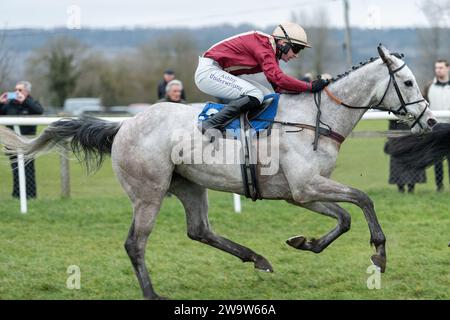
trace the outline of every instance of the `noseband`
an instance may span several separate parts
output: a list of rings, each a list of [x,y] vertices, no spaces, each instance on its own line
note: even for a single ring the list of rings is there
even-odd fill
[[[391,112],[396,115],[412,117],[414,121],[411,128],[418,124],[423,130],[423,127],[420,121],[424,114],[428,106],[425,107],[418,117],[414,116],[407,110],[407,106],[419,103],[425,101],[423,98],[419,100],[411,102],[406,103],[402,95],[395,77],[395,74],[405,67],[406,63],[393,71],[387,63],[386,64],[389,72],[390,78],[386,89],[380,101],[377,105],[373,106],[359,107],[349,105],[345,103],[341,100],[336,97],[331,93],[327,87],[323,88],[329,97],[337,103],[345,107],[353,109],[374,109]],[[393,109],[388,109],[380,106],[385,98],[390,86],[392,82],[400,102],[400,107]]]

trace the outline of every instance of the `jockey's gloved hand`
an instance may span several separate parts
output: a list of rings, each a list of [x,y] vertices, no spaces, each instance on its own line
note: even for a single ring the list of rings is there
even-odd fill
[[[311,82],[311,92],[315,93],[320,91],[329,84],[329,80],[319,79],[318,79]]]

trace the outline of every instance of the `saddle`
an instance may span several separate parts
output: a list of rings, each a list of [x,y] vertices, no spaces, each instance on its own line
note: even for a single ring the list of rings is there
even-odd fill
[[[253,129],[253,134],[257,134],[260,131],[271,128],[278,109],[279,94],[270,94],[265,96],[261,107],[255,110],[245,113],[245,118],[248,123],[249,127]],[[240,116],[239,116],[226,123],[223,126],[224,138],[230,138],[234,139],[239,138],[240,130],[241,127]],[[206,120],[214,114],[220,111],[224,106],[223,104],[208,102],[198,116],[198,120],[202,121]]]
[[[241,143],[241,172],[245,196],[255,201],[262,198],[260,193],[258,181],[258,166],[257,151],[254,145],[255,135],[258,139],[260,133],[266,129],[269,136],[277,111],[279,98],[280,94],[271,94],[264,97],[262,108],[244,113],[225,124],[222,131],[224,138],[240,139]],[[223,108],[223,104],[208,102],[198,117],[199,121],[205,120]]]

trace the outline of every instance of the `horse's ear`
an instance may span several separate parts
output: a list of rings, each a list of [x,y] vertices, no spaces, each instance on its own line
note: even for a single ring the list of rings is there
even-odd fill
[[[388,61],[388,59],[389,51],[380,43],[378,47],[377,48],[378,52],[380,56],[383,61],[383,62],[387,63]]]
[[[380,43],[377,48],[378,52],[378,53],[380,56],[381,60],[383,60],[383,62],[387,62],[386,59],[386,55],[383,50],[383,45]]]

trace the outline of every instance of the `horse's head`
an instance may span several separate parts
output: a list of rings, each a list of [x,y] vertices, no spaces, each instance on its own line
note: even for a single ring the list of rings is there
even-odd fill
[[[402,59],[402,55],[391,53],[381,43],[378,47],[379,54],[383,62],[383,66],[387,67],[388,75],[385,81],[382,81],[377,91],[377,96],[380,102],[378,106],[386,109],[392,112],[400,119],[408,124],[411,128],[412,133],[423,133],[431,130],[437,121],[428,107],[428,103],[423,97],[415,78],[411,71]]]

